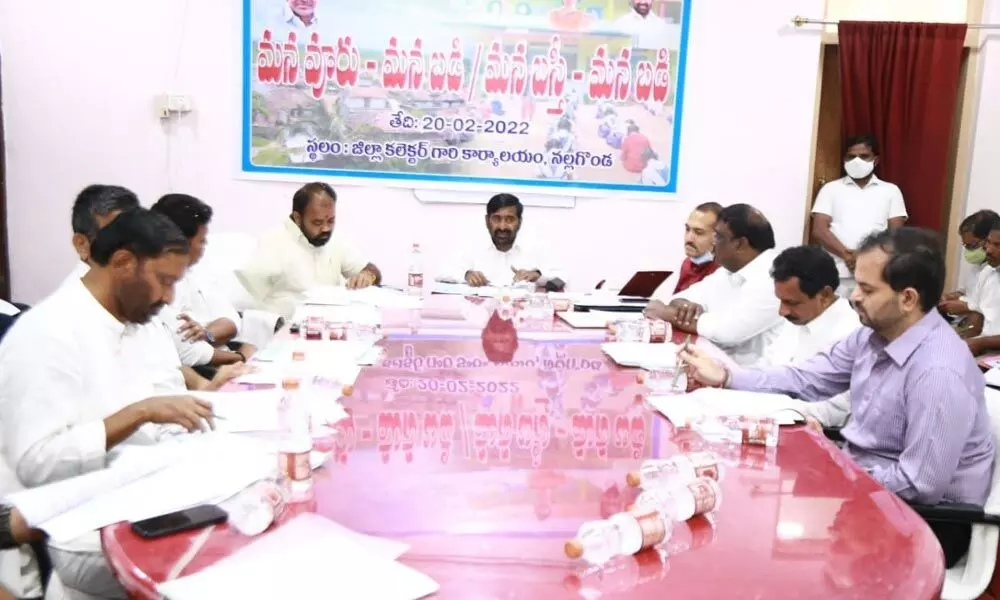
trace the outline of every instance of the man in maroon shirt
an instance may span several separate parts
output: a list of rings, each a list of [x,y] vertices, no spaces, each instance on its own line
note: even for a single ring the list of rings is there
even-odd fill
[[[664,301],[700,281],[715,271],[719,266],[714,257],[714,227],[722,206],[714,201],[698,205],[690,215],[685,225],[684,246],[686,257],[682,263],[679,273],[669,278],[654,292],[652,300],[645,311],[647,315],[655,318],[658,313],[666,308]]]

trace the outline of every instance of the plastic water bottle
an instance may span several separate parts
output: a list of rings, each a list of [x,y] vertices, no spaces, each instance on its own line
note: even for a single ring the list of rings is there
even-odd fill
[[[410,296],[421,296],[423,292],[424,272],[422,255],[419,244],[413,243],[412,247],[408,273],[407,290]]]
[[[278,409],[279,436],[278,441],[278,474],[290,495],[295,496],[309,491],[312,483],[311,478],[310,453],[312,449],[311,422],[309,400],[302,392],[300,381],[295,378],[286,378],[282,383],[283,394]]]
[[[642,532],[637,519],[628,513],[618,513],[606,520],[586,522],[581,526],[575,538],[565,544],[564,549],[567,556],[574,559],[581,559],[591,564],[602,565],[615,556],[631,555],[639,551],[642,545]]]
[[[673,487],[659,487],[644,491],[639,495],[630,511],[634,514],[645,514],[652,511],[658,513],[664,520],[685,521],[696,515],[708,514],[716,510],[721,502],[721,492],[717,482],[706,477],[702,477],[689,484]]]
[[[657,487],[669,486],[674,487],[691,483],[701,477],[706,477],[717,481],[719,477],[719,458],[712,452],[694,452],[689,454],[682,454],[665,459],[646,460],[637,471],[630,472],[626,476],[626,482],[633,487],[639,487],[645,490]]]

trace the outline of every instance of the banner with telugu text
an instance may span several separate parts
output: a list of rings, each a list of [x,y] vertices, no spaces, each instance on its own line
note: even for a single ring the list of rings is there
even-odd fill
[[[355,182],[416,188],[501,190],[508,186],[546,194],[589,195],[616,193],[644,196],[676,191],[687,35],[690,0],[291,0],[244,0],[244,63],[242,169],[245,173],[349,179]]]

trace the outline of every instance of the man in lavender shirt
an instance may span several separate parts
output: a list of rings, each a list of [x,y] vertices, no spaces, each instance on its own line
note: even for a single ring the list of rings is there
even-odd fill
[[[935,309],[943,290],[945,266],[937,235],[911,226],[871,234],[857,250],[855,272],[857,286],[850,296],[864,326],[826,352],[796,366],[731,371],[692,346],[680,354],[695,377],[708,385],[751,391],[783,393],[814,402],[850,390],[852,419],[842,431],[847,453],[885,487],[907,501],[926,504],[967,503],[983,506],[989,491],[995,451],[984,396],[984,380],[967,346]],[[970,535],[969,525],[930,523],[943,548],[947,567],[954,565],[967,551]]]

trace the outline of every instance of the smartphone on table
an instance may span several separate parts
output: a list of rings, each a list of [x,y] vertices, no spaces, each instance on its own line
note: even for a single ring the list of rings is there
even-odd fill
[[[179,511],[131,523],[132,530],[144,538],[155,538],[212,525],[223,523],[227,520],[228,514],[216,505],[204,504]]]

